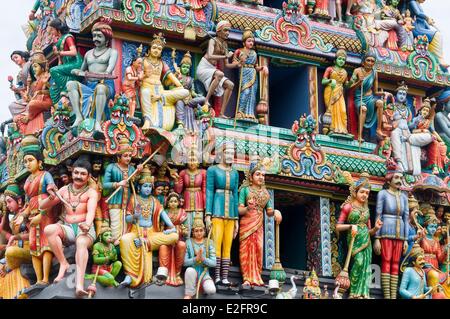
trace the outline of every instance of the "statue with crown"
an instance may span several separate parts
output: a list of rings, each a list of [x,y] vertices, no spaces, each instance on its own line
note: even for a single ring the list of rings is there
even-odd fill
[[[154,182],[154,177],[151,173],[149,167],[145,166],[140,175],[138,192],[137,194],[133,185],[132,186],[133,195],[132,199],[134,208],[132,212],[128,212],[125,219],[130,228],[129,232],[122,236],[120,242],[120,250],[124,271],[126,276],[120,285],[134,288],[152,283],[153,271],[152,262],[153,251],[158,251],[162,245],[170,246],[176,244],[179,238],[176,228],[161,204],[152,194]]]

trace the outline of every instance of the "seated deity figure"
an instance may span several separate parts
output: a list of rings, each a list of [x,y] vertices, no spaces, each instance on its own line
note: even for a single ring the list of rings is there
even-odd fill
[[[110,47],[112,42],[113,32],[111,26],[106,22],[102,21],[96,23],[92,28],[92,35],[95,48],[87,52],[84,58],[81,68],[72,70],[72,74],[78,76],[87,78],[84,84],[77,81],[71,81],[67,82],[67,89],[69,98],[76,117],[73,127],[78,127],[85,118],[93,118],[95,113],[95,131],[101,131],[101,123],[104,113],[108,106],[108,101],[114,97],[115,93],[113,74],[118,57],[118,51]]]
[[[144,77],[142,81],[140,93],[141,105],[144,120],[143,131],[147,130],[151,127],[156,127],[171,131],[175,123],[175,104],[179,101],[183,100],[188,97],[190,93],[183,86],[173,73],[171,72],[169,67],[162,59],[162,52],[166,43],[162,33],[155,35],[150,45],[149,51],[143,61]],[[177,87],[169,91],[164,89],[163,84],[166,80]]]
[[[139,180],[140,187],[139,192],[136,196],[134,213],[127,215],[125,219],[127,223],[131,225],[131,231],[122,236],[120,243],[120,252],[126,277],[121,284],[123,286],[128,286],[132,288],[151,283],[153,274],[152,259],[152,255],[153,251],[158,251],[162,245],[168,246],[175,245],[179,238],[176,228],[158,200],[151,195],[154,181],[154,178],[147,166],[142,171]],[[167,230],[163,229],[166,224]],[[162,273],[159,269],[158,273]]]

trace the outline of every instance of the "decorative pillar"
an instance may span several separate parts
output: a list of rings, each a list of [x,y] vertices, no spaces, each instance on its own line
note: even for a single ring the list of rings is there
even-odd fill
[[[116,94],[120,92],[121,90],[121,86],[123,75],[123,68],[122,63],[124,59],[123,54],[123,41],[118,39],[113,39],[112,42],[112,48],[116,49],[118,53],[118,57],[115,68],[114,73],[117,77],[114,81],[115,88],[116,92]]]
[[[269,125],[269,79],[270,73],[266,77],[261,73],[259,84],[260,98],[258,105],[256,107],[256,113],[260,124]],[[259,56],[259,66],[266,66],[268,69],[270,61],[268,57]]]
[[[330,205],[330,201],[328,198],[324,198],[320,197],[320,213],[321,221],[320,225],[321,233],[321,247],[322,257],[321,255],[322,263],[322,276],[332,276],[332,271],[331,240]]]
[[[308,66],[309,86],[308,90],[309,92],[309,99],[310,113],[316,121],[316,123],[319,123],[319,118],[318,95],[318,78],[317,67],[315,66]],[[316,125],[315,131],[313,132],[318,133],[319,133],[319,125]]]
[[[271,269],[274,264],[275,260],[275,227],[274,218],[264,215],[264,255],[263,268],[267,269]],[[272,202],[274,202],[274,190],[268,190],[270,194]]]

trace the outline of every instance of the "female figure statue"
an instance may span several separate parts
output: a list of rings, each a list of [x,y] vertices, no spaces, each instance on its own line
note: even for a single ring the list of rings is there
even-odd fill
[[[160,280],[165,280],[166,285],[175,286],[179,286],[183,284],[183,281],[180,275],[183,264],[186,251],[186,245],[185,240],[189,237],[187,221],[187,215],[184,209],[180,207],[180,196],[176,193],[170,193],[166,199],[165,207],[165,211],[175,227],[176,227],[179,238],[176,244],[170,246],[166,245],[161,245],[159,252],[159,259],[160,267],[158,271],[160,274],[164,274]]]
[[[20,67],[20,71],[17,75],[16,85],[13,84],[13,80],[11,77],[10,82],[11,82],[10,89],[15,93],[16,100],[9,105],[9,109],[13,117],[15,117],[25,112],[28,99],[27,92],[28,94],[28,80],[30,76],[31,67],[30,54],[25,51],[19,51],[17,50],[12,52],[11,59],[16,65]]]
[[[270,195],[265,186],[265,170],[262,161],[256,163],[252,163],[246,179],[241,186],[239,194],[239,211],[240,217],[239,236],[240,246],[239,251],[240,261],[240,265],[243,276],[243,286],[263,286],[264,283],[261,277],[263,257],[263,244],[264,210],[267,216],[274,216],[275,220],[278,224],[281,222],[282,217],[280,212],[274,210]]]
[[[238,95],[239,98],[236,119],[250,120],[251,121],[258,122],[255,116],[255,112],[256,100],[259,84],[257,76],[257,72],[262,72],[263,76],[268,76],[268,68],[264,66],[259,66],[257,53],[254,49],[255,43],[255,38],[253,32],[247,28],[244,32],[242,37],[243,47],[235,51],[234,58],[235,64],[241,65],[240,76],[240,83]]]
[[[74,37],[69,32],[69,27],[60,19],[58,18],[51,21],[48,28],[49,32],[57,41],[53,47],[53,51],[56,56],[58,56],[58,66],[52,67],[50,71],[51,78],[54,82],[50,88],[50,95],[54,105],[60,100],[62,92],[66,91],[66,82],[78,80],[79,79],[70,72],[74,69],[80,69],[83,61],[82,57],[77,51]]]
[[[370,184],[367,176],[362,176],[355,184],[350,187],[350,195],[341,207],[341,214],[336,229],[339,233],[345,231],[349,231],[346,238],[349,244],[354,236],[354,242],[351,253],[353,258],[353,263],[350,274],[350,298],[361,299],[368,299],[370,296],[369,286],[372,273],[370,265],[372,260],[372,248],[370,236],[374,236],[382,226],[381,220],[377,220],[374,228],[371,227],[370,218],[370,214],[368,206],[368,201],[370,190]]]
[[[137,90],[140,85],[140,81],[142,81],[144,77],[144,74],[142,69],[142,65],[143,61],[139,54],[132,58],[131,65],[126,68],[126,72],[125,77],[122,83],[122,90],[125,94],[129,101],[129,116],[133,118],[136,109],[137,103]]]
[[[322,82],[325,87],[324,94],[324,98],[327,109],[327,113],[331,113],[331,118],[330,133],[344,134],[348,134],[347,125],[347,116],[345,99],[344,94],[344,86],[348,83],[347,79],[348,73],[343,67],[345,64],[347,58],[347,54],[345,50],[339,49],[336,53],[335,65],[326,69]]]

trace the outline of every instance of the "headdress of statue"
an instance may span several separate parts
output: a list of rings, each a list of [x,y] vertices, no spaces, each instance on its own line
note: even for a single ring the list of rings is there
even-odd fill
[[[336,53],[336,58],[341,57],[347,58],[347,51],[345,49],[341,48],[337,50]]]
[[[139,183],[141,185],[145,183],[149,183],[153,184],[154,182],[154,178],[152,175],[150,168],[149,168],[147,164],[143,169],[140,174]]]
[[[222,20],[218,22],[216,29],[217,32],[219,32],[225,29],[230,29],[231,27],[231,25],[229,21],[225,20]]]
[[[244,187],[252,185],[251,184],[252,175],[257,171],[263,171],[264,173],[269,170],[272,164],[271,159],[267,157],[265,158],[255,158],[250,164],[248,172],[247,171],[245,179],[243,182],[240,188]]]
[[[450,99],[450,88],[447,88],[446,90],[442,92],[440,96],[438,97],[437,101],[442,104],[447,103]]]
[[[132,146],[130,145],[129,140],[128,138],[124,137],[122,137],[119,142],[119,145],[117,154],[123,154],[127,152],[133,152],[134,150]]]
[[[37,50],[33,52],[31,56],[31,60],[33,64],[36,63],[40,65],[46,70],[48,69],[48,61],[43,51],[41,50]]]
[[[315,269],[313,269],[310,274],[309,277],[311,280],[318,280],[318,277],[315,271]]]
[[[39,140],[33,135],[27,135],[21,142],[21,146],[24,156],[27,155],[31,155],[35,157],[35,158],[39,160],[43,160],[43,158],[42,154]]]
[[[153,41],[152,39],[151,46],[153,46],[155,44],[157,44],[163,47],[166,45],[166,41],[163,35],[163,33],[159,32],[158,34],[154,34],[153,37]]]
[[[24,195],[23,190],[16,184],[9,184],[4,192],[5,197],[6,196],[9,196],[15,199]]]
[[[244,42],[248,39],[251,38],[255,38],[254,34],[252,30],[250,28],[246,27],[243,33],[242,38],[242,42]]]
[[[180,64],[182,64],[180,65],[186,64],[190,66],[192,66],[192,57],[189,51],[187,51],[184,55],[182,59]]]
[[[194,219],[192,229],[199,228],[205,228],[205,225],[202,218],[197,217],[195,218]]]
[[[398,84],[396,91],[397,92],[402,91],[406,91],[407,93],[409,89],[405,82],[406,81],[400,81]]]
[[[423,222],[425,227],[426,227],[431,224],[439,224],[439,222],[435,214],[434,209],[430,206],[431,207],[422,208],[422,212],[424,216],[424,220]]]
[[[400,269],[403,273],[405,271],[407,264],[408,263],[412,265],[412,261],[416,260],[420,255],[424,256],[424,250],[420,247],[419,243],[415,242],[413,246],[408,254],[404,259],[401,265]]]
[[[92,28],[92,32],[94,31],[98,31],[102,32],[106,39],[108,43],[108,46],[111,45],[111,41],[113,37],[113,31],[111,27],[112,19],[106,17],[102,17],[99,22],[95,23]]]
[[[99,233],[99,237],[103,236],[104,233],[108,232],[112,232],[111,228],[107,226],[103,225],[104,226],[101,226]]]
[[[365,172],[361,174],[359,179],[355,182],[352,181],[350,176],[348,177],[348,181],[350,185],[349,192],[350,190],[350,194],[346,200],[342,205],[341,207],[351,203],[355,198],[356,200],[356,195],[359,189],[363,188],[366,189],[371,189],[371,187],[369,179],[370,175],[366,172]]]

